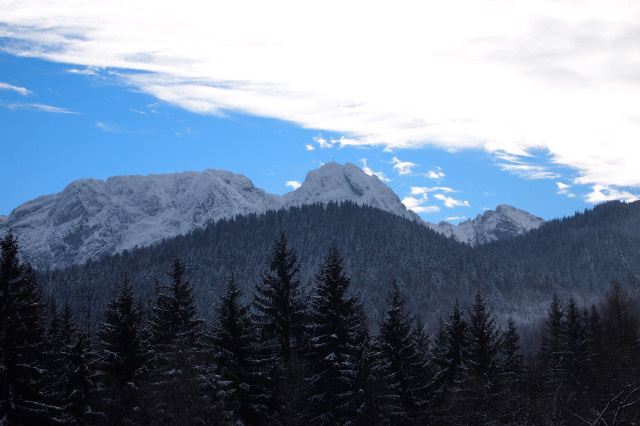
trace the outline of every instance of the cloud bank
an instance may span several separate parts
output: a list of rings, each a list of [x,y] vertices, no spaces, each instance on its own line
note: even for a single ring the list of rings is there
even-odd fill
[[[381,146],[391,150],[431,145],[454,152],[464,149],[480,149],[520,159],[497,163],[505,170],[529,179],[558,178],[556,174],[521,160],[534,150],[548,152],[548,161],[574,170],[574,183],[593,187],[589,199],[634,198],[633,188],[640,188],[640,122],[639,40],[640,3],[616,0],[509,2],[490,0],[385,3],[326,1],[312,5],[296,1],[210,3],[202,1],[162,2],[117,0],[99,3],[76,0],[7,0],[0,7],[0,33],[3,51],[71,64],[77,74],[90,74],[103,67],[115,70],[111,77],[164,101],[197,113],[224,115],[227,110],[296,122],[303,127],[346,134],[339,144]],[[335,141],[317,140],[318,147],[331,147]],[[5,86],[0,89],[22,92],[18,86]]]

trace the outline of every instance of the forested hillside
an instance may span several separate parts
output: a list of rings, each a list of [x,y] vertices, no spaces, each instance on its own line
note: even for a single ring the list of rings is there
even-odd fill
[[[271,242],[265,267],[248,300],[231,272],[211,309],[213,319],[203,322],[194,297],[194,289],[181,258],[173,257],[166,266],[166,278],[149,298],[136,297],[127,275],[123,275],[108,303],[98,311],[103,319],[93,327],[66,303],[59,307],[55,299],[45,300],[32,268],[19,261],[17,240],[10,233],[0,241],[0,414],[3,425],[274,425],[543,425],[550,424],[633,425],[640,421],[639,316],[629,291],[614,281],[597,305],[586,306],[554,295],[549,305],[539,306],[545,320],[539,328],[541,342],[523,358],[518,328],[511,317],[502,328],[480,289],[475,291],[471,305],[465,306],[457,299],[448,303],[433,335],[427,335],[422,321],[407,306],[407,292],[395,280],[388,286],[376,328],[371,327],[358,294],[351,291],[352,282],[339,249],[330,244],[306,293],[301,289],[299,256],[282,231]]]
[[[523,266],[542,271],[582,290],[600,293],[605,291],[613,279],[637,288],[640,281],[640,202],[627,203],[614,201],[595,206],[592,210],[576,213],[573,217],[551,220],[536,230],[520,236],[479,247],[478,250],[497,257],[509,259]]]
[[[83,311],[102,306],[114,292],[119,279],[126,272],[133,284],[137,295],[148,299],[155,290],[154,279],[164,279],[167,262],[176,255],[185,261],[187,273],[194,285],[196,302],[205,317],[210,316],[210,307],[229,275],[234,272],[239,286],[250,293],[265,268],[270,245],[280,229],[286,233],[292,247],[296,249],[301,259],[300,274],[303,288],[308,289],[324,253],[331,244],[335,244],[345,258],[345,267],[353,280],[352,290],[360,296],[369,317],[373,322],[379,318],[389,286],[394,279],[408,292],[409,306],[422,316],[428,326],[433,327],[455,297],[459,297],[463,303],[469,303],[474,290],[481,289],[502,318],[508,313],[525,322],[541,316],[537,305],[550,299],[553,292],[565,293],[569,287],[546,270],[520,265],[508,257],[472,248],[435,232],[420,224],[377,209],[347,202],[342,204],[312,205],[219,221],[201,230],[154,245],[62,270],[42,273],[41,278],[47,292],[70,300],[75,310]]]

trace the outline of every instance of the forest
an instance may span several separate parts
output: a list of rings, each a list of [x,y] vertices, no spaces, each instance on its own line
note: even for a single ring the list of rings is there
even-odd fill
[[[208,307],[196,304],[193,285],[184,260],[174,256],[165,265],[166,274],[154,277],[151,296],[137,290],[125,271],[111,278],[119,283],[102,312],[74,310],[67,299],[46,294],[30,264],[20,261],[18,241],[10,232],[0,242],[0,425],[556,425],[631,425],[640,423],[640,356],[638,311],[626,282],[611,281],[601,301],[582,307],[573,296],[552,296],[540,328],[540,344],[532,351],[522,353],[517,325],[511,317],[502,326],[478,285],[469,304],[458,300],[449,304],[431,335],[407,302],[410,295],[400,282],[390,278],[379,320],[371,325],[358,292],[353,290],[347,261],[335,244],[329,245],[306,289],[301,280],[301,262],[284,231],[272,240],[260,279],[249,289],[230,266],[221,292]],[[79,318],[80,314],[100,319]]]

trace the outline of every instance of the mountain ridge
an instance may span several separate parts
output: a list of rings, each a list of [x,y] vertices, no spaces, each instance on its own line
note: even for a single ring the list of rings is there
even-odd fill
[[[299,188],[283,195],[269,194],[257,187],[246,176],[223,170],[206,169],[200,172],[189,171],[171,174],[162,174],[117,176],[102,180],[87,178],[71,182],[59,193],[40,196],[19,206],[8,216],[0,217],[0,232],[4,234],[11,229],[20,239],[24,257],[40,269],[64,267],[143,246],[186,233],[221,219],[311,204],[350,201],[362,205],[369,205],[425,225],[441,233],[472,245],[485,243],[520,234],[531,228],[510,220],[502,211],[517,212],[523,223],[532,223],[530,214],[508,206],[496,210],[491,223],[485,217],[489,212],[456,226],[449,224],[436,225],[425,222],[414,212],[406,208],[394,191],[376,176],[367,174],[353,163],[340,164],[332,162],[310,171]]]

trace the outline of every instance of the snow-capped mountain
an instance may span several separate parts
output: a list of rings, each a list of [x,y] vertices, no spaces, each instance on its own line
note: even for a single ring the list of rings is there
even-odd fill
[[[202,172],[189,172],[161,175],[112,177],[106,180],[84,179],[73,182],[58,194],[41,196],[14,209],[5,222],[0,225],[3,236],[9,228],[18,236],[23,255],[37,267],[58,267],[80,262],[133,248],[137,245],[146,245],[170,237],[182,234],[220,218],[275,209],[281,206],[280,196],[267,194],[254,186],[247,177],[226,171],[206,170]]]
[[[377,177],[368,175],[361,169],[352,163],[340,164],[333,162],[324,165],[318,169],[308,172],[303,184],[298,189],[282,196],[284,207],[297,206],[316,203],[327,203],[333,201],[352,201],[362,205],[367,205],[378,208],[415,221],[422,222],[418,215],[404,206],[394,191]]]
[[[498,205],[495,211],[491,210],[485,211],[482,215],[478,215],[475,219],[462,222],[456,226],[446,222],[442,222],[437,225],[431,224],[427,224],[433,229],[447,236],[452,236],[461,242],[473,245],[478,245],[487,243],[516,236],[537,228],[545,222],[544,219],[535,216],[527,212],[508,205]]]
[[[156,242],[169,237],[180,235],[219,219],[306,204],[351,200],[357,203],[371,205],[420,222],[420,217],[406,209],[395,193],[375,176],[369,176],[353,164],[328,163],[319,169],[308,173],[306,180],[296,191],[282,196],[267,193],[257,187],[245,176],[221,170],[142,176],[117,176],[106,180],[84,179],[70,183],[61,193],[39,197],[18,207],[8,216],[0,217],[0,232],[3,236],[10,228],[18,236],[23,255],[37,267],[62,267]]]
[[[303,184],[296,190],[281,196],[267,193],[257,187],[245,176],[221,170],[142,176],[117,176],[106,180],[84,179],[72,182],[60,193],[39,197],[18,207],[8,216],[0,216],[0,236],[10,229],[18,236],[23,256],[37,268],[62,267],[160,241],[165,238],[181,235],[219,219],[301,205],[337,201],[352,201],[358,204],[372,206],[424,224],[414,211],[407,210],[393,190],[375,176],[368,175],[354,164],[327,163],[320,168],[309,172]],[[540,225],[543,220],[509,206],[499,206],[495,212],[487,212],[472,221],[464,222],[457,226],[446,223],[426,225],[446,235],[452,235],[460,241],[474,245],[516,235]]]

